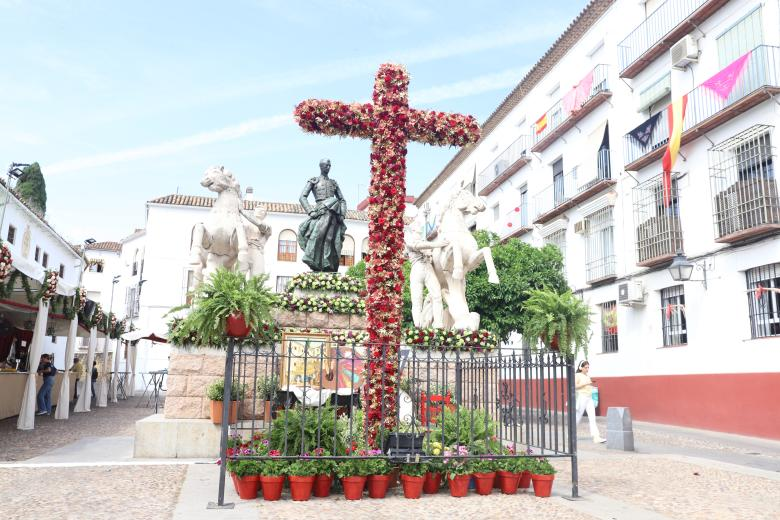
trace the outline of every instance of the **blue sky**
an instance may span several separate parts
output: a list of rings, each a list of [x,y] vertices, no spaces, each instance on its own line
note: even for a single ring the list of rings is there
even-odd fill
[[[223,165],[235,172],[243,187],[253,186],[258,200],[295,201],[306,179],[318,173],[318,159],[328,156],[333,162],[332,176],[338,180],[351,208],[364,198],[369,180],[369,142],[304,134],[294,123],[291,109],[305,98],[368,101],[377,65],[389,61],[404,63],[411,74],[410,101],[414,107],[468,113],[483,121],[586,4],[585,0],[527,1],[464,1],[238,0],[230,2],[180,1],[42,1],[0,0],[0,164],[39,161],[48,185],[48,219],[69,239],[118,240],[144,224],[144,202],[168,193],[209,194],[198,182],[209,165]],[[409,148],[407,192],[417,195],[457,151],[414,144]]]

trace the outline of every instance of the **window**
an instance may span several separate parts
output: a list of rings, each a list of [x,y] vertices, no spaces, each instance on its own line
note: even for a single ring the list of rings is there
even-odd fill
[[[780,336],[780,263],[774,263],[750,269],[746,272],[748,303],[752,338],[757,338],[773,336]]]
[[[566,269],[566,240],[565,242],[566,230],[562,229],[552,233],[544,238],[545,245],[550,244],[555,245],[560,250],[563,260],[563,271],[565,275]]]
[[[126,291],[126,312],[127,316],[132,317],[138,317],[139,311],[139,300],[136,286],[128,287]]]
[[[278,244],[277,261],[286,261],[293,262],[297,261],[297,235],[291,230],[284,230],[279,234]]]
[[[277,276],[276,281],[276,292],[281,293],[286,292],[288,286],[292,279],[292,276]]]
[[[88,262],[88,266],[89,272],[102,273],[104,269],[103,261],[99,260],[92,260]]]
[[[340,266],[345,266],[349,267],[354,265],[354,259],[355,243],[353,238],[349,235],[345,235],[342,247],[339,263]]]
[[[498,221],[500,217],[500,206],[498,203],[493,206],[492,207],[493,219],[494,221]]]
[[[601,303],[602,339],[602,353],[611,353],[618,352],[618,331],[617,310],[616,301]]]
[[[34,256],[34,260],[35,262],[39,262],[40,261],[40,257],[41,251],[40,247],[36,246],[35,249]]]
[[[553,176],[554,203],[556,206],[565,201],[563,170],[563,160],[560,158],[552,164]]]
[[[15,239],[16,229],[13,225],[9,225],[7,233],[7,240],[9,243],[14,244]]]
[[[661,290],[663,341],[663,346],[675,346],[687,344],[687,325],[684,290],[683,284],[666,288]]]
[[[763,43],[761,11],[760,6],[743,18],[723,34],[717,38],[718,55],[720,68],[724,68],[735,60]]]
[[[521,227],[525,228],[529,226],[528,219],[528,188],[526,183],[519,188],[520,196],[519,195],[520,203],[520,221]]]
[[[42,265],[44,268],[48,267],[48,254],[44,252],[42,258]]]
[[[361,249],[361,259],[365,260],[367,255],[368,255],[369,249],[369,242],[367,237],[363,239]]]
[[[639,94],[639,103],[638,112],[648,110],[650,116],[659,109],[664,108],[671,102],[671,72],[666,74],[643,90]]]
[[[64,278],[65,274],[65,266],[62,264],[60,264],[59,267],[59,276],[60,278]]]
[[[587,230],[585,234],[586,244],[586,279],[588,283],[592,283],[614,277],[616,265],[614,247],[614,235],[613,206],[607,206],[586,217],[584,224]]]
[[[677,176],[672,172],[671,193],[671,199],[668,208],[664,201],[662,174],[654,177],[633,188],[634,221],[636,226],[636,232],[637,264],[641,266],[651,266],[670,259],[679,251],[684,251],[683,235],[681,226]]]
[[[133,258],[131,275],[134,276],[138,274],[138,256],[139,252],[136,248]]]

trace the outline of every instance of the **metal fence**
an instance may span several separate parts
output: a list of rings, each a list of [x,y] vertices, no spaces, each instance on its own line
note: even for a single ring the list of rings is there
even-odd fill
[[[432,455],[428,442],[436,441],[445,446],[466,446],[473,457],[488,455],[493,458],[541,456],[570,458],[572,466],[572,495],[577,497],[577,459],[573,364],[557,352],[543,350],[536,353],[528,349],[473,352],[427,350],[400,345],[398,349],[398,382],[394,398],[398,406],[390,428],[380,431],[376,445],[391,462],[442,460],[445,454]],[[368,345],[346,345],[315,337],[309,339],[304,336],[288,338],[276,345],[237,345],[231,339],[226,360],[225,401],[231,392],[239,398],[236,423],[228,425],[228,406],[223,411],[219,504],[223,504],[226,461],[247,458],[265,460],[267,456],[230,449],[230,445],[250,440],[268,439],[269,449],[278,450],[280,457],[293,459],[326,449],[327,458],[338,460],[359,456],[353,447],[370,447],[363,410],[366,392],[365,374],[371,361],[366,360]],[[383,367],[394,355],[378,361]]]

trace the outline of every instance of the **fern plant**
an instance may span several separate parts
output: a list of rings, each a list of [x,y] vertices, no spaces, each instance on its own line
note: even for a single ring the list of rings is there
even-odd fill
[[[337,420],[334,408],[330,404],[316,409],[306,408],[299,406],[277,412],[277,418],[273,421],[270,434],[270,449],[277,450],[284,456],[312,454],[318,447],[335,454],[344,453],[344,423]]]
[[[524,304],[524,311],[527,317],[523,330],[523,336],[534,346],[536,338],[540,338],[549,348],[557,337],[558,343],[558,349],[565,357],[574,358],[580,349],[587,355],[587,348],[590,337],[590,329],[591,313],[587,304],[578,298],[569,290],[560,294],[547,290],[532,290],[527,292],[528,297]]]

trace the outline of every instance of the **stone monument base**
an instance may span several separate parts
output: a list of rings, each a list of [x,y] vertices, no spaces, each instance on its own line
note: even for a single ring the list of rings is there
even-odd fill
[[[215,459],[219,454],[221,428],[207,419],[175,419],[167,418],[160,414],[156,414],[145,418],[136,422],[135,430],[134,453],[134,458],[204,458]]]

